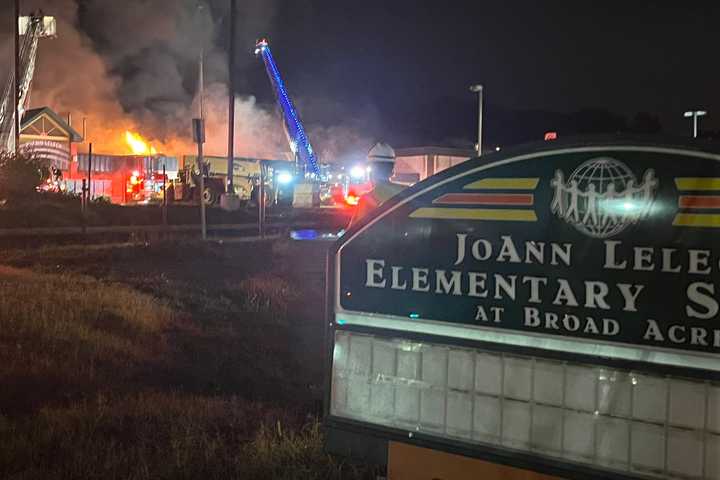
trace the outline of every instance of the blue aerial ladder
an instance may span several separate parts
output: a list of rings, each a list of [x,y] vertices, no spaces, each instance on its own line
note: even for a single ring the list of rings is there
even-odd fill
[[[273,87],[277,102],[282,113],[285,132],[292,152],[301,173],[319,176],[320,171],[316,155],[306,134],[299,116],[286,90],[285,86],[270,49],[268,41],[265,39],[261,39],[256,42],[255,55],[262,57],[268,76]]]

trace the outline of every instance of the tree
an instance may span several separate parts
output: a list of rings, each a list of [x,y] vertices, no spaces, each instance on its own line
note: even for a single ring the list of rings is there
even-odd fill
[[[38,187],[47,176],[48,170],[47,162],[30,153],[22,152],[17,155],[10,152],[0,153],[0,199],[7,200],[14,200],[26,198],[36,193]]]

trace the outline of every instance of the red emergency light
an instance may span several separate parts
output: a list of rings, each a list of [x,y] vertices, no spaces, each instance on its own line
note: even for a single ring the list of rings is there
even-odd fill
[[[545,141],[548,141],[557,140],[558,136],[557,132],[553,131],[545,133],[544,138]]]

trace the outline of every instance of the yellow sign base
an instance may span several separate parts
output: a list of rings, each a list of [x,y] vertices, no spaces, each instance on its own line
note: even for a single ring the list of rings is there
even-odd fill
[[[475,480],[479,479],[488,480],[560,480],[559,477],[551,476],[517,468],[492,463],[480,460],[390,441],[388,449],[388,480]]]

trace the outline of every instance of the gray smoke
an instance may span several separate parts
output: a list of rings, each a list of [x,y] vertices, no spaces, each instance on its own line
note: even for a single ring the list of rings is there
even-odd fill
[[[226,53],[217,43],[217,30],[227,18],[227,9],[221,1],[171,0],[24,0],[22,14],[40,9],[47,15],[56,16],[58,23],[58,38],[42,40],[31,96],[31,106],[49,106],[59,113],[71,113],[77,128],[82,117],[87,118],[89,140],[93,142],[97,151],[126,152],[122,135],[126,129],[135,131],[148,138],[160,149],[176,154],[191,152],[190,119],[197,116],[197,86],[199,53],[204,50],[208,141],[206,148],[209,154],[225,154],[227,146],[227,78]],[[252,96],[239,96],[236,106],[236,151],[237,155],[279,157],[288,149],[278,120],[272,112],[259,107]],[[272,20],[274,10],[272,1],[239,1],[238,45],[252,45],[252,38]],[[11,58],[11,12],[5,11],[0,34],[3,58]],[[255,60],[249,55],[238,56],[239,62]],[[0,74],[7,76],[7,67]]]
[[[127,153],[123,138],[124,130],[134,131],[149,139],[158,150],[178,156],[195,150],[190,137],[190,118],[198,116],[198,57],[203,50],[206,92],[207,154],[225,155],[227,148],[227,48],[219,40],[228,25],[229,0],[22,0],[22,14],[40,9],[58,19],[58,38],[41,41],[38,62],[31,95],[31,107],[48,106],[64,116],[71,112],[75,127],[80,130],[81,118],[87,118],[87,140],[93,141],[95,152]],[[252,95],[238,95],[236,103],[236,133],[235,150],[237,155],[282,158],[287,157],[289,148],[282,129],[280,116],[272,106],[260,107]],[[314,145],[323,160],[355,161],[364,157],[371,142],[356,133],[367,127],[358,118],[374,118],[376,111],[368,115],[355,115],[343,125],[326,127],[312,121],[312,112],[342,111],[342,105],[326,104],[322,101],[303,102],[301,98],[296,98]],[[257,35],[269,31],[278,12],[275,0],[239,0],[238,4],[236,62],[239,72],[247,67],[262,68],[250,52]],[[0,55],[10,61],[0,63],[4,67],[11,64],[11,20],[9,8],[1,13]],[[7,68],[0,68],[1,79],[7,78]],[[239,74],[238,83],[242,92],[244,80]]]

